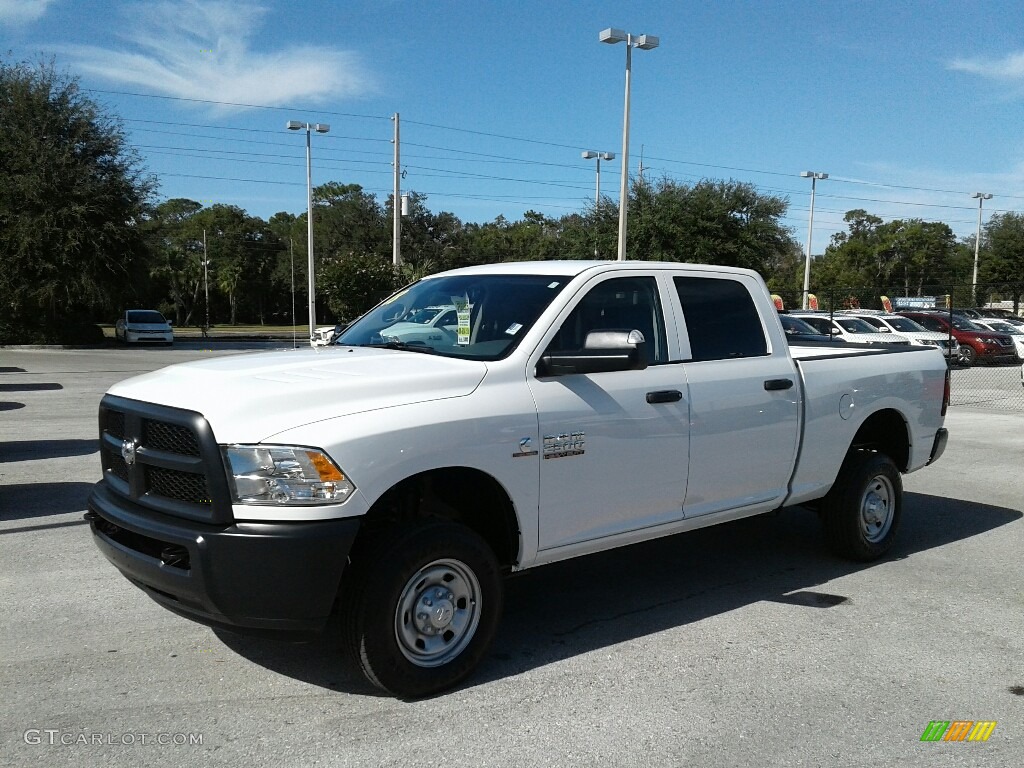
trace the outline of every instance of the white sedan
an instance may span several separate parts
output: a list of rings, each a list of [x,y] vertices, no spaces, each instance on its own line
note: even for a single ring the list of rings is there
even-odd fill
[[[115,325],[115,337],[117,341],[128,343],[161,343],[169,345],[173,343],[174,336],[172,327],[168,320],[158,311],[154,310],[128,309]]]

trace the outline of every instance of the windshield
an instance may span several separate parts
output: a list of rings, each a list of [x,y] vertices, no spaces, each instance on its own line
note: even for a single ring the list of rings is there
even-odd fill
[[[336,340],[336,345],[393,347],[476,360],[497,360],[509,354],[571,278],[563,276],[527,275],[472,274],[443,276],[426,278],[398,292],[361,317]]]
[[[991,330],[1012,335],[1021,335],[1022,331],[1018,328],[1008,323],[1000,321],[987,321],[986,324]]]
[[[847,333],[881,333],[878,329],[858,318],[848,317],[836,317],[835,322],[841,326]]]
[[[788,315],[781,315],[779,316],[785,332],[789,335],[820,335],[816,329],[802,320]]]
[[[952,315],[951,322],[955,329],[965,331],[984,331],[985,329],[962,316],[956,315]]]
[[[908,318],[886,318],[884,322],[894,330],[902,332],[912,332],[914,333],[927,332],[926,328],[918,323]]]
[[[165,324],[166,320],[160,312],[149,310],[140,310],[136,311],[129,311],[127,314],[127,323],[150,324]]]

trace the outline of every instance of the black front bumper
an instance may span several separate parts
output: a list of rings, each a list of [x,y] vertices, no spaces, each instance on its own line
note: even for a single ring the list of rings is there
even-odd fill
[[[204,624],[260,634],[312,633],[323,629],[337,597],[343,569],[360,525],[360,518],[290,523],[235,522],[227,525],[206,524],[151,511],[113,493],[101,482],[94,487],[88,502],[90,527],[97,547],[125,576],[167,609]]]

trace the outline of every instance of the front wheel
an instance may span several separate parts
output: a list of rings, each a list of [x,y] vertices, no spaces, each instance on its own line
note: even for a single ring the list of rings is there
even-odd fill
[[[379,538],[381,543],[367,550],[363,562],[355,564],[351,579],[342,585],[343,617],[348,647],[369,682],[395,695],[412,698],[432,694],[454,686],[470,674],[480,662],[494,637],[503,604],[503,581],[498,563],[490,547],[476,533],[461,525],[444,522],[429,522],[391,532]]]
[[[972,367],[976,362],[976,352],[970,345],[961,345],[961,358],[962,364],[966,367]]]
[[[835,484],[822,503],[822,515],[826,537],[831,548],[840,556],[857,561],[869,561],[879,558],[891,548],[895,540],[902,512],[902,483],[900,474],[892,459],[883,454],[864,451],[853,451],[846,457]]]

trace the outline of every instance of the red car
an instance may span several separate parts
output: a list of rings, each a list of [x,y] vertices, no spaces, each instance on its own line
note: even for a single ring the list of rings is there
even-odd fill
[[[903,311],[898,313],[914,320],[929,330],[951,334],[960,344],[962,358],[967,365],[978,363],[1017,363],[1017,358],[1012,337],[1007,334],[991,331],[977,325],[963,315],[924,311]]]

